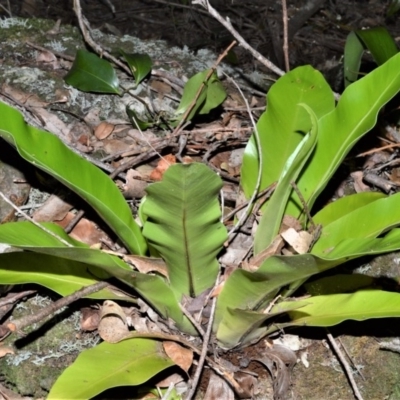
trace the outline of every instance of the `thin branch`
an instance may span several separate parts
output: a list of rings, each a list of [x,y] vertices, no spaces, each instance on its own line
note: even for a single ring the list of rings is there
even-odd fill
[[[60,241],[60,242],[68,247],[73,247],[72,245],[62,238],[53,232],[49,230],[42,225],[35,221],[26,213],[17,206],[10,200],[4,195],[2,191],[0,191],[0,196],[10,205],[19,213],[30,222],[48,234]]]
[[[80,0],[73,0],[73,9],[78,20],[79,26],[81,30],[83,36],[86,42],[96,53],[105,58],[111,61],[125,71],[130,77],[132,73],[129,67],[125,64],[113,56],[92,39],[90,32],[90,24],[82,14],[82,8],[81,10]]]
[[[251,53],[254,57],[266,67],[275,73],[279,76],[285,75],[285,72],[279,68],[269,60],[257,51],[250,46],[244,39],[236,30],[232,25],[231,21],[228,17],[225,19],[219,14],[217,10],[212,7],[208,0],[192,0],[192,4],[197,4],[203,7],[231,33],[241,46]]]
[[[289,59],[289,55],[288,34],[288,21],[287,4],[286,0],[282,0],[282,7],[283,27],[283,48],[285,67],[286,72],[290,71]]]
[[[354,379],[354,377],[351,368],[340,349],[332,335],[328,330],[327,333],[327,337],[336,355],[339,359],[342,364],[343,367],[349,380],[355,396],[358,400],[363,400],[363,398]]]
[[[101,281],[89,286],[83,288],[79,290],[68,296],[62,298],[53,303],[44,309],[33,315],[28,315],[16,320],[10,321],[4,325],[12,332],[19,331],[26,327],[38,322],[42,320],[62,308],[83,297],[93,293],[101,290],[110,285],[108,282]]]
[[[181,310],[184,314],[190,321],[195,327],[198,331],[203,338],[205,334],[205,333],[203,329],[200,324],[196,320],[186,309],[183,305],[179,303]]]
[[[215,312],[216,304],[216,297],[214,297],[212,301],[210,316],[208,323],[207,330],[203,338],[203,343],[201,353],[196,371],[193,378],[191,388],[185,400],[190,400],[194,397],[200,378],[206,358],[208,349],[208,345],[210,340]]]
[[[228,239],[229,240],[233,239],[233,234],[239,229],[248,217],[250,209],[253,207],[253,204],[258,194],[261,182],[262,173],[263,165],[263,160],[261,150],[261,143],[257,126],[252,113],[248,102],[242,91],[236,81],[230,77],[228,78],[236,87],[243,99],[245,103],[248,114],[252,124],[254,130],[254,134],[258,152],[259,160],[257,179],[255,187],[251,197],[245,210],[241,216],[239,220],[232,230],[229,232]]]

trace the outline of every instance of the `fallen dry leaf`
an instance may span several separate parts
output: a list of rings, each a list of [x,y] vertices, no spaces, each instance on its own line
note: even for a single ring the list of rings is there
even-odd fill
[[[37,62],[45,64],[45,66],[50,66],[53,70],[60,69],[60,64],[56,56],[51,52],[46,50],[47,51],[41,51],[36,58]]]
[[[65,218],[68,212],[72,207],[72,205],[68,203],[63,199],[53,194],[34,212],[32,218],[37,222],[48,222],[59,221]]]
[[[313,235],[306,231],[302,231],[298,232],[293,228],[289,228],[284,232],[281,233],[281,235],[286,242],[299,254],[303,254],[307,253],[313,240]]]
[[[111,135],[114,130],[115,126],[105,121],[103,121],[95,128],[94,133],[97,139],[102,140],[106,138]]]
[[[10,347],[2,345],[0,345],[0,358],[1,358],[8,354],[14,354],[14,350]]]
[[[81,317],[80,324],[81,330],[90,332],[95,330],[98,328],[100,320],[100,316],[99,309],[89,307],[85,307],[81,309]]]
[[[363,182],[364,176],[364,175],[363,171],[355,171],[350,174],[354,181],[354,188],[357,194],[358,193],[363,192],[370,191],[370,187]]]
[[[129,169],[126,174],[126,182],[122,185],[122,189],[124,197],[129,199],[136,198],[142,198],[145,194],[145,190],[149,183],[145,181],[142,174],[136,170],[132,169]]]
[[[124,260],[132,265],[140,272],[146,274],[152,272],[157,272],[166,277],[168,277],[167,267],[164,260],[158,258],[154,258],[142,257],[134,255],[124,255]]]
[[[169,154],[160,159],[157,165],[157,166],[150,175],[150,179],[155,181],[159,181],[162,179],[163,175],[165,172],[169,167],[171,165],[176,163],[176,159],[174,155],[170,154]]]
[[[193,353],[191,350],[184,347],[175,342],[169,341],[165,341],[163,344],[164,351],[171,360],[183,370],[187,373],[193,362]]]
[[[206,392],[203,399],[212,400],[234,400],[235,398],[234,391],[224,379],[217,375],[213,371],[211,373]]]
[[[105,341],[111,343],[116,343],[120,341],[129,335],[129,331],[126,316],[124,312],[120,306],[116,303],[107,299],[103,304],[100,313],[100,322],[98,327],[98,331],[101,338]]]
[[[97,227],[94,223],[90,221],[85,218],[81,218],[72,230],[69,235],[73,238],[89,245],[90,246],[96,245],[101,242],[107,240],[107,237],[105,233],[99,229]],[[70,223],[75,216],[75,213],[69,212],[63,219],[59,221],[54,221],[64,229]]]

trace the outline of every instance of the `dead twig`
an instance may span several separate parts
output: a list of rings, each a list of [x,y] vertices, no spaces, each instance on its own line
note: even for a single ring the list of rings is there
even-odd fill
[[[245,210],[237,223],[229,233],[228,236],[228,241],[232,240],[236,231],[240,228],[247,219],[250,213],[250,211],[257,196],[258,192],[260,188],[261,180],[263,165],[263,160],[261,152],[261,144],[258,129],[252,113],[248,102],[241,89],[234,79],[227,77],[236,87],[242,97],[247,109],[248,114],[252,124],[254,131],[254,135],[257,147],[258,153],[259,163],[258,168],[257,179],[255,187],[251,197],[247,206]]]
[[[79,290],[68,296],[62,298],[53,303],[44,309],[35,314],[25,316],[21,318],[5,324],[5,327],[9,329],[10,332],[20,331],[25,328],[33,324],[41,321],[45,318],[52,314],[53,314],[62,308],[83,297],[101,290],[110,285],[108,282],[101,281],[89,286],[83,288]]]
[[[342,364],[342,365],[349,380],[355,396],[358,400],[363,400],[363,398],[354,379],[353,374],[351,368],[340,349],[332,335],[332,334],[327,331],[327,337],[336,355],[339,359]]]
[[[179,302],[179,306],[181,310],[184,314],[190,321],[195,327],[202,337],[204,337],[205,333],[202,327],[201,326],[185,307],[181,304]]]
[[[251,53],[254,57],[266,67],[275,73],[279,76],[285,75],[285,72],[279,68],[257,51],[250,46],[244,39],[236,30],[233,26],[229,18],[224,19],[218,12],[217,10],[213,8],[208,0],[193,0],[191,4],[197,4],[203,7],[231,33],[241,46]]]
[[[67,55],[67,54],[59,52],[52,50],[46,48],[33,43],[29,41],[24,42],[29,46],[43,52],[49,52],[60,58],[73,62],[75,58],[75,57]]]
[[[186,400],[190,400],[194,397],[200,378],[206,358],[208,349],[209,342],[211,337],[213,323],[215,312],[216,306],[216,302],[217,296],[212,299],[210,315],[209,319],[206,333],[203,337],[203,341],[202,348],[201,352],[196,371],[193,377],[191,387],[189,392],[185,399]],[[216,282],[217,284],[219,281],[219,274]]]
[[[42,225],[35,221],[26,213],[19,207],[17,206],[10,200],[0,191],[0,196],[10,205],[19,213],[30,222],[45,232],[58,240],[63,244],[68,247],[73,247],[72,245],[59,236],[53,232],[49,230]]]
[[[125,64],[113,56],[92,39],[90,32],[90,25],[86,18],[82,15],[82,11],[80,3],[80,0],[73,0],[73,9],[78,20],[79,26],[81,30],[83,36],[87,44],[99,55],[111,61],[118,66],[123,70],[131,77],[131,71],[129,67]]]
[[[289,55],[288,34],[288,21],[287,4],[286,0],[282,0],[282,8],[283,28],[283,48],[285,67],[287,73],[290,69],[289,60]]]

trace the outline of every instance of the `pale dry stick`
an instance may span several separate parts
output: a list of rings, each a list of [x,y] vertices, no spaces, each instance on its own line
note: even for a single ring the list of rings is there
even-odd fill
[[[331,333],[327,330],[327,337],[331,345],[340,361],[341,362],[344,369],[349,380],[355,396],[358,400],[363,400],[363,398],[354,379],[352,371],[350,366],[344,356],[342,352],[336,342]]]
[[[288,34],[288,21],[287,4],[286,0],[282,0],[282,7],[283,27],[283,48],[284,56],[285,68],[286,72],[289,72],[290,68],[289,61],[289,55]]]
[[[228,17],[225,19],[219,14],[217,10],[212,7],[208,0],[192,0],[192,4],[197,4],[203,7],[231,33],[241,46],[251,53],[254,57],[266,67],[275,73],[279,76],[284,76],[285,72],[279,68],[269,60],[249,45],[240,34],[236,31]]]
[[[242,97],[247,109],[252,125],[254,129],[254,133],[258,150],[259,160],[258,172],[257,177],[256,185],[251,197],[245,210],[237,223],[228,234],[228,241],[231,241],[235,232],[241,227],[248,217],[251,208],[258,194],[261,182],[263,163],[262,155],[261,150],[261,143],[257,126],[251,111],[250,106],[247,100],[239,86],[235,80],[225,74],[228,79],[234,84]]]
[[[0,196],[10,205],[19,213],[30,222],[48,234],[52,236],[68,247],[73,247],[72,245],[56,234],[35,221],[26,213],[19,207],[15,205],[12,201],[7,198],[1,190],[0,192]]]
[[[226,56],[231,48],[232,48],[236,45],[236,41],[233,41],[224,51],[218,58],[214,65],[210,68],[203,82],[200,86],[195,96],[187,109],[183,115],[178,125],[174,130],[173,135],[179,133],[181,129],[183,129],[184,124],[186,124],[188,116],[195,106],[204,88],[208,81],[211,77],[220,63]]]
[[[8,9],[2,5],[0,3],[0,8],[4,10],[9,16],[11,19],[12,15],[10,5],[9,0],[7,0],[8,5],[9,9]]]
[[[81,10],[80,0],[73,0],[73,9],[78,20],[79,26],[81,30],[83,36],[86,42],[96,53],[105,58],[111,61],[122,69],[130,75],[133,74],[129,67],[106,51],[97,43],[92,39],[90,32],[90,27],[89,23],[86,19],[82,14],[82,8]]]
[[[202,348],[196,371],[192,380],[191,388],[188,394],[184,400],[190,400],[194,397],[200,378],[206,358],[207,353],[208,349],[208,345],[210,340],[215,312],[216,304],[216,297],[214,297],[212,301],[210,316],[208,323],[206,334],[204,335],[203,340]]]
[[[4,325],[12,332],[20,331],[24,328],[40,321],[64,307],[79,299],[83,297],[101,290],[110,285],[108,282],[101,281],[96,283],[78,290],[70,295],[62,298],[53,303],[44,309],[35,314],[25,316],[16,320],[10,321]]]
[[[75,58],[75,57],[67,55],[67,54],[48,49],[44,47],[38,45],[29,41],[24,42],[29,46],[43,52],[49,52],[55,55],[56,56],[66,60],[69,61],[73,62]]]
[[[297,195],[298,196],[303,208],[303,210],[305,213],[311,225],[313,231],[314,230],[316,229],[316,224],[315,224],[310,212],[310,210],[300,190],[295,182],[296,181],[291,181],[290,184]]]
[[[224,217],[223,222],[227,222],[228,221],[237,213],[246,207],[249,203],[249,201],[248,201],[241,204],[234,209],[225,216]],[[265,195],[271,193],[274,189],[276,185],[275,182],[268,187],[256,195],[256,201]]]
[[[196,320],[186,309],[182,304],[178,303],[181,310],[184,314],[190,321],[195,327],[202,337],[204,337],[205,333],[203,329],[199,323]]]
[[[387,145],[377,148],[375,148],[365,152],[357,154],[355,157],[364,157],[368,155],[375,154],[373,153],[379,152],[384,150],[393,148],[400,147],[400,143],[394,143]]]
[[[365,382],[366,380],[366,379],[362,373],[362,372],[354,362],[346,347],[340,337],[339,336],[338,341],[343,349],[347,357],[351,362],[352,365],[354,369],[356,369],[358,373]]]

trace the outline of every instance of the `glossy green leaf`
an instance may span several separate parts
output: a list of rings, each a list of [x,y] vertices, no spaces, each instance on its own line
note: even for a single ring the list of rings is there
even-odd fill
[[[375,28],[357,30],[356,32],[357,36],[361,39],[367,49],[369,50],[375,61],[379,65],[381,65],[390,59],[390,58],[398,53],[398,49],[396,43],[386,28],[382,27],[373,27]]]
[[[318,141],[313,156],[300,176],[298,186],[310,209],[318,196],[322,191],[347,154],[357,141],[375,125],[379,109],[400,91],[400,54],[397,54],[384,64],[353,84],[347,87],[334,110],[320,118],[318,122]],[[296,211],[302,208],[300,204],[288,208],[289,213],[296,215]]]
[[[205,70],[191,77],[185,85],[181,101],[175,113],[178,116],[182,116],[192,104],[200,87],[204,84],[204,86],[197,100],[195,105],[189,114],[186,120],[191,120],[197,114],[207,114],[214,108],[218,107],[226,99],[226,93],[221,83],[215,73],[213,73],[206,83],[205,80],[210,70]]]
[[[178,299],[184,294],[194,297],[214,285],[219,269],[216,257],[227,237],[226,227],[220,222],[221,212],[218,200],[218,195],[222,185],[221,179],[205,165],[198,163],[178,164],[170,166],[164,175],[162,181],[148,186],[146,198],[141,207],[141,211],[147,216],[143,229],[143,233],[150,245],[156,249],[165,261],[168,269],[171,286]]]
[[[400,225],[400,193],[394,195],[378,199],[343,215],[343,216],[334,220],[330,223],[324,226],[320,237],[312,249],[312,254],[324,254],[330,249],[336,246],[345,239],[364,238],[375,237],[395,226]]]
[[[89,399],[110,388],[121,386],[137,386],[146,382],[158,373],[173,365],[172,360],[166,356],[159,341],[148,339],[132,338],[113,344],[104,342],[93,348],[82,352],[71,366],[64,371],[53,386],[47,398],[57,400],[61,399],[80,400]]]
[[[364,52],[364,47],[359,37],[355,32],[350,32],[347,37],[344,49],[344,57],[343,61],[344,71],[344,86],[346,87],[357,80],[359,75],[360,68],[362,56]]]
[[[336,325],[346,320],[354,320],[361,321],[375,318],[400,317],[400,294],[396,293],[377,290],[364,290],[350,294],[337,294],[322,296],[316,296],[296,302],[301,308],[288,312],[292,321],[285,326],[318,326],[323,327]],[[278,312],[289,305],[287,302],[283,302],[273,307],[272,312]]]
[[[325,226],[354,211],[358,208],[362,207],[370,203],[379,199],[386,198],[385,194],[377,192],[362,192],[360,193],[354,194],[343,197],[330,203],[326,206],[323,209],[313,216],[313,220],[315,224],[320,224]]]
[[[267,95],[267,108],[258,121],[257,126],[262,149],[258,149],[253,136],[246,147],[241,172],[241,185],[247,198],[251,196],[255,188],[259,169],[259,150],[261,154],[263,164],[260,190],[264,189],[279,179],[290,155],[294,152],[306,133],[311,130],[311,120],[305,108],[298,105],[302,103],[308,105],[319,119],[334,108],[334,102],[333,93],[321,73],[310,66],[303,66],[295,69],[284,75],[272,86]]]
[[[43,254],[36,254],[25,252],[0,253],[0,280],[1,284],[18,284],[35,283],[43,286],[63,296],[69,295],[82,288],[97,283],[96,272],[93,268],[93,273],[88,272],[88,265],[83,263]],[[109,289],[104,289],[86,297],[96,299],[107,299],[132,301],[132,298],[124,295],[122,293],[118,294]]]
[[[75,262],[83,263],[84,268],[95,278],[104,279],[111,275],[133,288],[165,318],[172,318],[180,329],[189,334],[197,334],[192,325],[183,314],[176,298],[170,287],[160,276],[143,274],[135,271],[120,258],[96,249],[91,249],[86,245],[71,238],[57,224],[47,223],[41,224],[74,247],[68,247],[53,236],[34,225],[28,222],[17,222],[0,225],[0,242],[37,253],[45,254],[72,261],[71,267],[74,271]],[[101,274],[101,271],[106,271],[107,275]],[[32,257],[37,256],[33,252]],[[95,269],[90,267],[95,265]]]
[[[240,343],[234,343],[234,338],[241,341],[247,336],[247,340],[256,337],[249,331],[244,332],[243,318],[243,311],[249,311],[246,317],[257,329],[257,333],[253,334],[263,336],[276,330],[261,324],[265,321],[261,315],[278,294],[282,293],[283,297],[290,296],[294,289],[298,287],[298,282],[304,282],[310,277],[319,273],[335,267],[347,261],[366,255],[375,255],[400,249],[400,229],[394,229],[382,238],[361,238],[344,240],[335,247],[325,254],[319,255],[307,254],[292,256],[273,256],[264,261],[256,272],[251,272],[240,269],[235,270],[228,278],[218,298],[214,326],[214,330],[219,333],[218,338],[230,348]],[[281,290],[290,284],[296,284],[293,290]],[[285,307],[293,307],[293,302],[287,303]],[[279,312],[283,310],[273,308],[271,312]],[[236,333],[229,333],[229,329],[237,329]]]
[[[357,80],[359,73],[361,63],[361,59],[365,49],[369,50],[375,61],[379,65],[381,65],[399,52],[396,43],[387,30],[383,27],[373,27],[375,28],[357,30],[349,34],[346,41],[344,52],[344,71],[345,87]]]
[[[288,159],[284,167],[273,194],[268,202],[268,206],[265,208],[255,235],[254,244],[254,253],[258,254],[270,245],[279,231],[288,200],[292,191],[291,181],[295,182],[315,146],[317,138],[317,119],[311,108],[304,104],[298,104],[305,108],[309,115],[312,122],[311,126],[311,130],[303,139]]]
[[[135,53],[133,54],[128,54],[122,50],[120,50],[122,55],[129,66],[131,70],[136,82],[136,86],[140,84],[151,71],[152,65],[152,61],[148,54]]]
[[[72,66],[70,70],[64,79],[67,84],[85,92],[107,93],[114,94],[120,94],[119,83],[116,73],[111,64],[107,61],[98,57],[97,55],[84,50],[78,50]]]
[[[238,269],[233,272],[226,281],[218,298],[215,317],[215,328],[225,317],[226,309],[237,309],[259,311],[266,307],[269,303],[279,292],[281,288],[295,281],[307,278],[324,270],[329,268],[333,263],[323,261],[319,262],[317,258],[307,254],[287,257],[283,256],[273,256],[264,261],[260,267],[256,272],[250,272],[242,269]]]
[[[53,176],[79,195],[91,205],[120,238],[132,253],[141,255],[145,254],[147,247],[139,226],[134,221],[131,211],[124,198],[115,184],[109,177],[96,167],[70,150],[54,135],[27,125],[19,112],[6,104],[0,102],[0,113],[2,117],[0,121],[0,136],[15,146],[22,157],[29,162]]]

